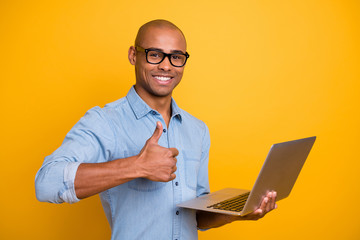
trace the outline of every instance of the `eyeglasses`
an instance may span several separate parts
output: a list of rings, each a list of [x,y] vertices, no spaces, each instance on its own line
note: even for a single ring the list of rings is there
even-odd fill
[[[189,57],[189,55],[186,51],[185,55],[184,53],[174,53],[168,54],[156,49],[151,48],[147,49],[145,49],[139,46],[135,47],[137,51],[141,51],[146,53],[146,61],[151,64],[160,64],[167,56],[172,66],[177,67],[183,67],[186,63],[186,62]]]

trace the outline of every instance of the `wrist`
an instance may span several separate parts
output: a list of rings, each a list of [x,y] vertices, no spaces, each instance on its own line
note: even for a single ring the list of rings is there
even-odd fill
[[[115,171],[114,173],[114,177],[115,175],[117,181],[130,180],[137,178],[143,177],[141,171],[138,166],[139,165],[137,159],[138,155],[130,157],[127,158],[119,159],[112,161],[115,165],[109,166]]]
[[[131,162],[131,167],[133,170],[131,171],[133,171],[136,178],[146,178],[146,172],[144,168],[143,167],[144,157],[140,152],[139,154],[132,157]]]
[[[226,215],[225,219],[226,223],[231,223],[238,220],[241,220],[241,216]]]

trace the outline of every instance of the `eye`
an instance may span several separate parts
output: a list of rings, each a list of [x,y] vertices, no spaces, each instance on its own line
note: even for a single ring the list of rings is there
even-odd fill
[[[183,55],[175,54],[176,55],[172,55],[172,59],[175,60],[179,60],[184,58],[184,56]]]
[[[162,56],[163,56],[161,52],[153,51],[149,51],[148,54],[149,57],[154,58],[162,58]]]
[[[148,54],[152,57],[159,57],[159,54],[155,52]]]

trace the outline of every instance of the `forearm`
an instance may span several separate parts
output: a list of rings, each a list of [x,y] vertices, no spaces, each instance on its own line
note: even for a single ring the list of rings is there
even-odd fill
[[[142,176],[137,169],[135,164],[136,156],[120,159],[102,163],[84,163],[80,164],[76,173],[74,184],[75,188],[76,196],[80,199],[82,199],[96,194],[134,179]]]
[[[92,148],[77,150],[82,147],[76,142],[67,143],[62,149],[58,149],[51,155],[46,158],[43,165],[38,172],[35,180],[36,190],[36,195],[39,201],[59,203],[65,202],[72,203],[76,202],[80,199],[88,197],[127,182],[136,178],[146,178],[152,181],[168,182],[176,178],[176,157],[178,154],[178,150],[174,148],[164,148],[157,144],[162,132],[162,127],[159,121],[152,137],[147,140],[143,148],[138,155],[126,158],[108,161],[109,157],[107,154],[99,154],[99,152],[108,152],[106,151],[96,151]],[[68,156],[63,156],[65,151]]]
[[[210,212],[198,211],[196,215],[197,219],[197,227],[200,229],[216,228],[232,222],[236,220],[237,220],[238,217],[230,215],[215,213]]]

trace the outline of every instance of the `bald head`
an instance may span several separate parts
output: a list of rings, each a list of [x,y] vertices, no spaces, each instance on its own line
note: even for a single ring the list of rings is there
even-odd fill
[[[135,41],[135,46],[142,46],[142,44],[147,35],[147,32],[150,31],[155,28],[160,29],[166,29],[175,30],[179,32],[182,36],[186,45],[186,40],[184,35],[182,31],[174,24],[166,20],[158,19],[159,20],[154,20],[146,23],[139,28]]]
[[[165,99],[170,103],[173,90],[180,82],[183,75],[185,64],[173,64],[172,61],[177,61],[185,58],[178,55],[182,54],[188,58],[185,38],[182,32],[177,26],[170,22],[165,20],[155,20],[150,22],[149,22],[140,27],[135,42],[135,46],[130,46],[128,53],[128,57],[131,64],[135,66],[136,81],[135,88],[136,91],[142,99],[150,105],[150,103],[157,105],[160,98]],[[148,58],[150,52],[150,61]],[[162,103],[159,106],[164,104],[161,100]]]

